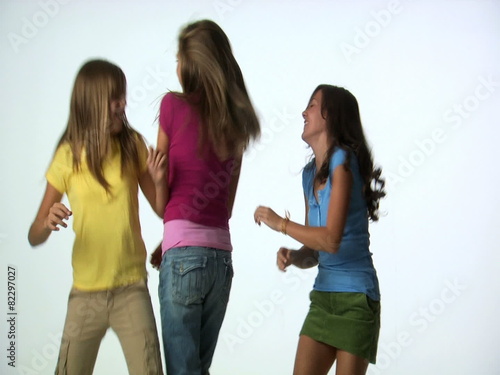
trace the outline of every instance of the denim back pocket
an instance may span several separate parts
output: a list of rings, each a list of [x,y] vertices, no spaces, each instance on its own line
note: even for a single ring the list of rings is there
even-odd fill
[[[207,264],[207,257],[187,257],[172,261],[172,288],[173,286],[172,297],[174,302],[186,305],[201,303],[209,287]]]

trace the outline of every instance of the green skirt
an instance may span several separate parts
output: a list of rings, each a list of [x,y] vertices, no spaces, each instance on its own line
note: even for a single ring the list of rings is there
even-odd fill
[[[300,334],[305,335],[315,340],[366,359],[371,363],[375,364],[380,326],[380,303],[371,299],[366,295],[362,293],[334,292],[322,292],[314,290],[310,294],[311,305]]]

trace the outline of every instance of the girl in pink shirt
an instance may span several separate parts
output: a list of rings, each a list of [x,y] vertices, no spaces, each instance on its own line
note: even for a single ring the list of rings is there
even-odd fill
[[[179,375],[203,375],[208,373],[227,306],[233,273],[231,258],[232,248],[228,224],[234,201],[241,165],[242,155],[249,142],[260,134],[260,126],[246,89],[241,71],[232,53],[229,41],[222,29],[212,21],[204,20],[187,25],[180,33],[179,41],[177,74],[182,87],[182,93],[168,92],[161,102],[157,148],[168,155],[168,201],[164,216],[164,237],[161,247],[162,254],[159,291],[163,340],[167,373]]]

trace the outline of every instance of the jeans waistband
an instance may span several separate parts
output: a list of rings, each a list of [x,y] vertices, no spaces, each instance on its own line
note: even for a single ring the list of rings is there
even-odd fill
[[[231,257],[231,252],[226,250],[219,249],[210,247],[192,246],[186,246],[180,247],[172,248],[165,252],[164,256],[173,257],[195,256],[200,255],[214,258],[219,257]]]

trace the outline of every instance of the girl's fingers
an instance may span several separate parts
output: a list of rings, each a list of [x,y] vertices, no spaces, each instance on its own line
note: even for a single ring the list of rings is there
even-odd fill
[[[263,220],[265,223],[266,217],[267,219],[265,212],[266,207],[259,206],[256,210],[254,214],[254,219],[256,223],[260,225]]]
[[[162,152],[158,151],[157,150],[155,157],[157,161],[158,165],[163,160],[165,156]]]
[[[69,219],[72,213],[63,203],[57,202],[50,208],[49,213],[47,217],[46,225],[50,230],[57,231],[59,230],[58,225],[63,226],[61,227],[67,228],[67,224],[63,221]]]
[[[49,229],[53,231],[57,231],[60,230],[56,227],[58,226],[56,226],[49,221],[51,220],[49,220],[46,226]]]
[[[57,202],[51,208],[58,209],[65,214],[63,215],[68,217],[72,215],[72,213],[63,203]]]
[[[160,152],[159,152],[157,156],[157,159],[156,164],[159,168],[164,169],[165,165],[166,167],[166,162],[167,160],[166,155]]]
[[[154,151],[152,147],[150,146],[148,149],[147,163],[150,164],[151,161],[153,156]]]
[[[51,214],[55,216],[61,220],[64,218],[65,219],[69,219],[69,217],[71,214],[72,213],[68,210],[63,208],[57,207],[53,207],[49,214]]]
[[[47,228],[53,231],[58,231],[59,229],[56,222],[55,222],[49,218],[47,221]]]
[[[288,249],[284,248],[280,248],[278,251],[277,258],[277,264],[279,269],[283,271],[285,271],[285,270],[288,265],[288,256],[287,256],[289,252]]]
[[[154,169],[163,168],[166,164],[167,159],[165,154],[158,150],[154,150],[150,146],[147,161],[147,163],[149,167]]]
[[[56,215],[50,215],[48,219],[49,227],[52,229],[56,228],[58,224],[66,228],[67,226],[67,225],[61,218]]]
[[[167,160],[167,156],[164,154],[163,153],[160,160],[160,164],[163,168],[163,166],[166,166]]]
[[[287,266],[286,263],[281,260],[280,259],[277,263],[278,267],[281,271],[285,271]]]

